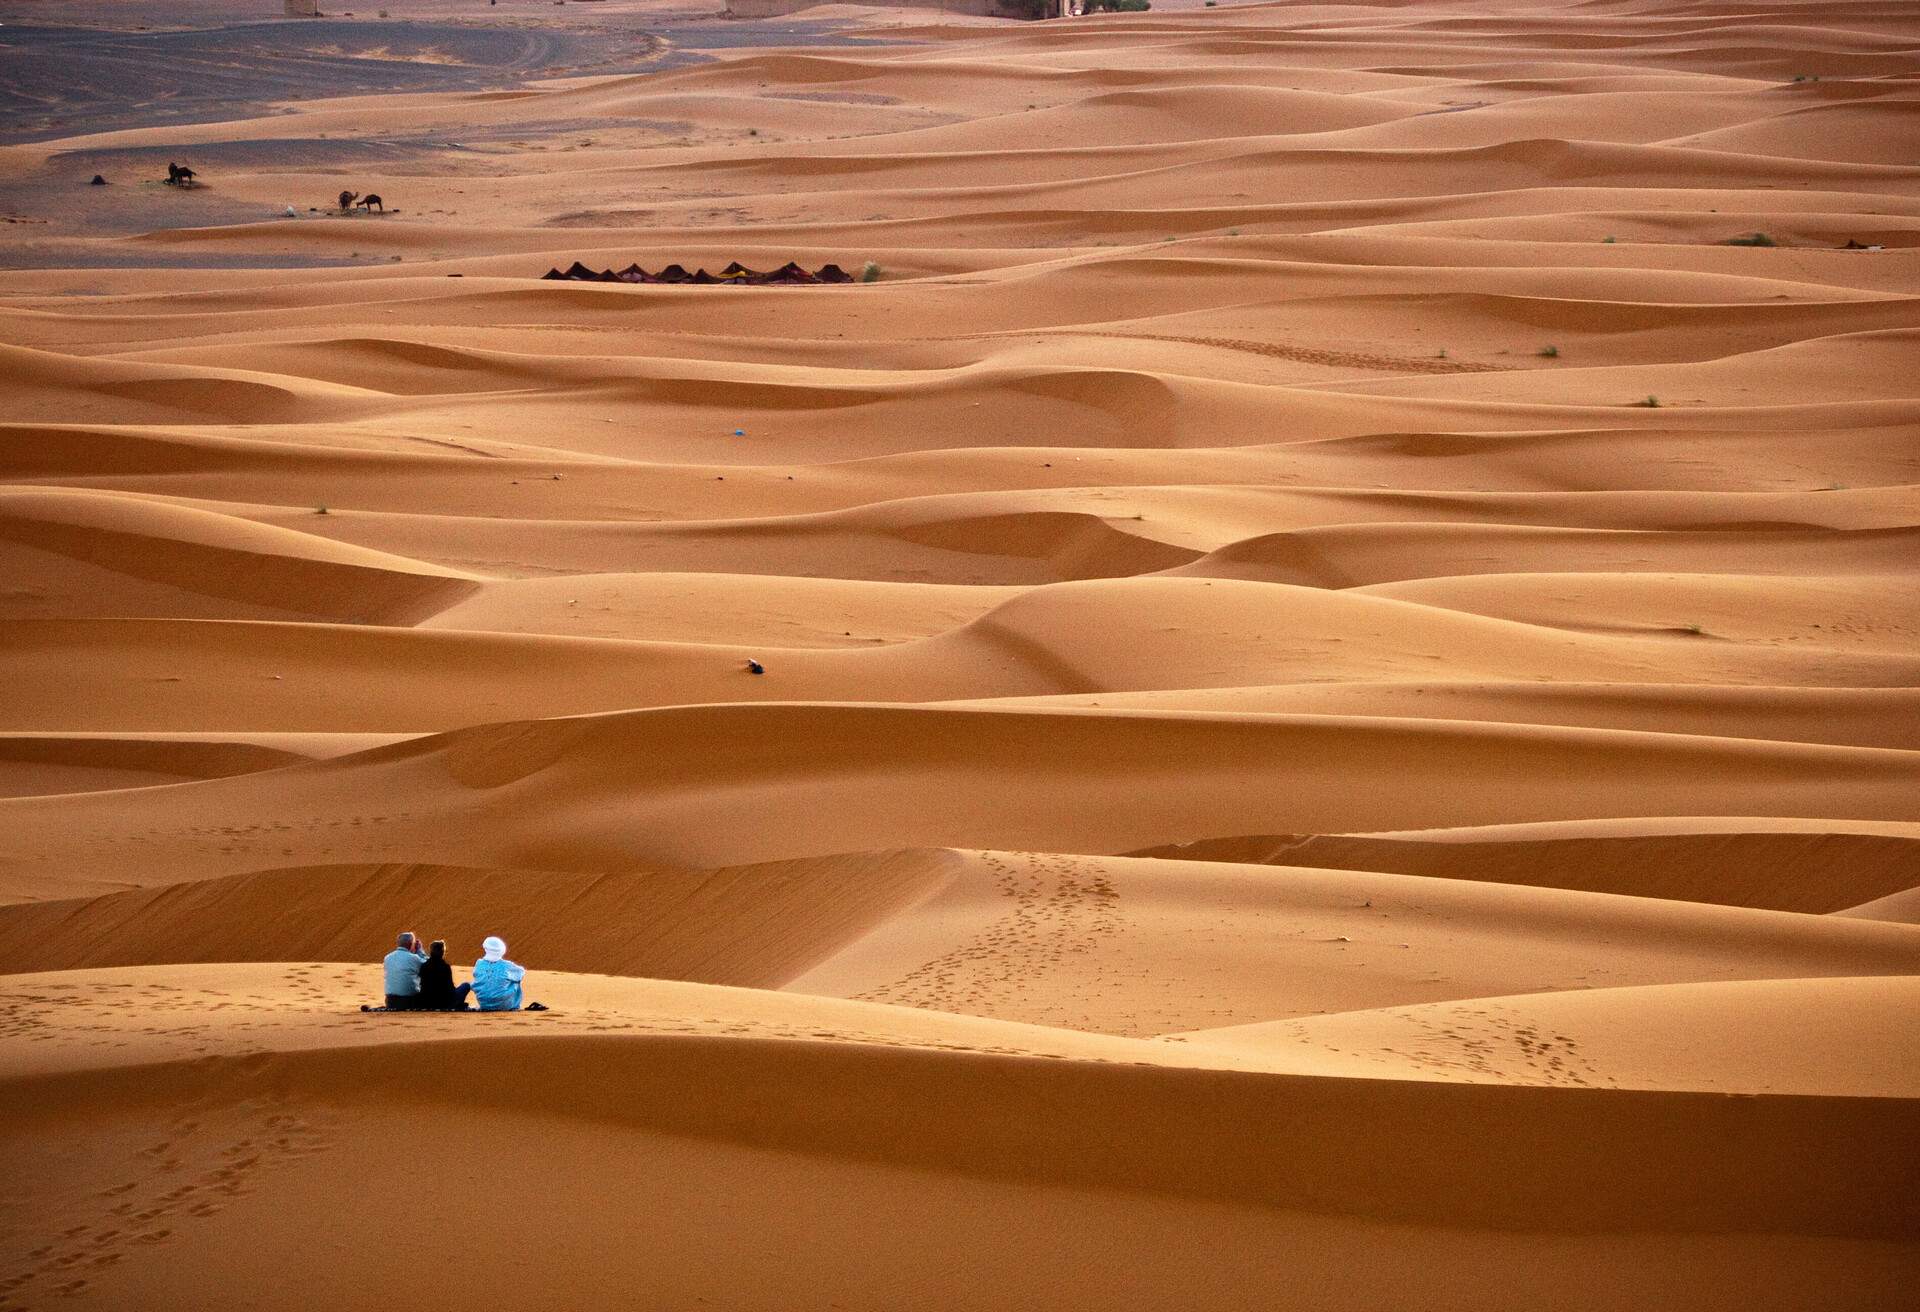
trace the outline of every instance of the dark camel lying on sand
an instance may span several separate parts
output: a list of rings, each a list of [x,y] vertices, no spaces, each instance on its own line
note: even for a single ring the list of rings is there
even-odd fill
[[[671,264],[658,273],[651,273],[634,264],[623,270],[592,270],[577,261],[566,270],[551,269],[542,279],[549,280],[643,284],[740,285],[795,285],[852,283],[854,279],[836,264],[827,264],[817,272],[808,271],[796,263],[790,262],[773,271],[754,271],[734,262],[716,275],[702,268],[691,274],[680,264]]]

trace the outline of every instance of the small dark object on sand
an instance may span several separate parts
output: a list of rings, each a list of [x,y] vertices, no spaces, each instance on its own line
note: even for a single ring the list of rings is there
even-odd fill
[[[761,675],[765,673],[765,667],[758,660],[749,659],[747,662],[747,668],[749,672],[755,675]]]
[[[89,185],[96,186],[103,186],[108,185],[105,178],[99,174],[94,174]]]
[[[185,187],[194,185],[197,175],[191,168],[180,166],[170,161],[168,165],[168,172],[167,185]]]

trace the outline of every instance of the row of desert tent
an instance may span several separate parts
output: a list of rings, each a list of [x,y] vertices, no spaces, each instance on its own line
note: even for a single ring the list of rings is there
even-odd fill
[[[622,270],[591,270],[576,260],[567,270],[549,269],[542,280],[631,283],[635,284],[760,285],[847,284],[856,280],[836,264],[827,264],[814,273],[792,261],[772,271],[757,271],[734,262],[715,275],[702,268],[690,273],[680,264],[671,264],[655,274],[633,264]]]

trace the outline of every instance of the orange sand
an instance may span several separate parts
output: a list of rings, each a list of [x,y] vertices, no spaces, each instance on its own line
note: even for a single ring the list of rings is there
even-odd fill
[[[0,148],[0,179],[36,205],[70,151],[95,151],[141,231],[91,228],[83,194],[0,238],[0,1249],[0,1309],[464,1306],[809,1309],[1880,1309],[1904,1304],[1920,1274],[1920,501],[1920,14],[1902,4],[1202,6],[1171,0],[1147,14],[1025,24],[836,5],[801,17],[872,44],[742,45],[658,74],[561,78],[500,90],[311,100],[241,121],[146,125]],[[507,938],[547,1016],[361,1016],[400,928],[446,938],[462,973],[486,933]],[[851,287],[636,287],[537,281],[571,263],[879,267]],[[611,0],[594,18],[678,31],[661,0]],[[195,192],[138,184],[167,155],[205,164]],[[379,190],[399,214],[327,214],[339,189]],[[477,22],[561,22],[502,5]]]

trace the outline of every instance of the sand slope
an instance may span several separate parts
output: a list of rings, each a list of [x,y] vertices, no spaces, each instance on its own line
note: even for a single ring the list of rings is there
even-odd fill
[[[1911,148],[1920,15],[1898,3],[1192,5],[1038,23],[838,4],[758,22],[643,0],[269,22],[224,0],[125,13],[90,0],[46,0],[6,20],[13,136],[0,155],[0,964],[0,1308],[383,1307],[399,1297],[520,1307],[747,1308],[1877,1309],[1900,1305],[1920,1277],[1913,985],[1920,957],[1920,164]],[[503,934],[553,1012],[518,1016],[363,1016],[395,932],[443,937],[463,979],[484,935]],[[548,268],[779,267],[849,270],[850,285],[724,286],[545,281]],[[402,1244],[379,1207],[399,1181],[416,1192]],[[340,190],[381,193],[386,212],[339,211]],[[194,166],[203,186],[164,187],[167,160]],[[194,85],[155,102],[166,68]]]
[[[10,1024],[31,1018],[42,1041],[0,1075],[8,1100],[49,1109],[7,1127],[34,1184],[69,1199],[80,1224],[21,1264],[8,1292],[32,1298],[62,1288],[106,1298],[166,1298],[178,1285],[137,1256],[155,1250],[192,1263],[235,1227],[253,1227],[253,1254],[283,1253],[292,1236],[264,1214],[347,1186],[372,1153],[414,1134],[413,1162],[436,1178],[487,1161],[493,1181],[529,1195],[529,1216],[568,1237],[504,1265],[489,1257],[449,1279],[528,1297],[563,1275],[577,1241],[606,1234],[605,1192],[642,1167],[651,1199],[697,1205],[641,1209],[654,1252],[744,1234],[786,1189],[863,1198],[819,1231],[833,1258],[851,1252],[847,1223],[890,1207],[975,1217],[947,1239],[976,1236],[989,1200],[1020,1198],[1003,1221],[1069,1210],[1054,1248],[1082,1260],[1101,1247],[1088,1223],[1115,1214],[1125,1235],[1172,1237],[1227,1253],[1259,1231],[1285,1255],[1318,1251],[1323,1264],[1391,1239],[1438,1264],[1425,1275],[1449,1306],[1465,1306],[1465,1274],[1487,1260],[1517,1261],[1525,1272],[1601,1267],[1622,1224],[1643,1234],[1650,1271],[1599,1282],[1577,1306],[1617,1306],[1666,1281],[1714,1276],[1729,1294],[1783,1307],[1813,1279],[1869,1299],[1910,1267],[1887,1243],[1911,1225],[1899,1156],[1913,1144],[1902,1101],[1868,1097],[1697,1094],[1375,1079],[1253,1066],[1202,1045],[1109,1040],[869,1006],[701,988],[547,977],[566,1016],[369,1021],[338,1014],[345,982],[334,968],[199,967],[161,982],[142,972],[15,977],[4,1000]],[[1010,1266],[984,1285],[968,1259],[914,1277],[927,1298],[1034,1297],[1052,1307],[1072,1304],[1051,1260]],[[854,1283],[941,1246],[931,1230],[897,1220],[869,1230],[891,1254]],[[570,1190],[514,1136],[475,1135],[525,1124],[532,1114],[550,1151],[602,1145],[569,1171]],[[1758,1233],[1798,1277],[1769,1290],[1740,1268]],[[1185,1267],[1122,1254],[1110,1278],[1165,1290]],[[731,1278],[751,1306],[770,1306],[772,1270],[753,1256]],[[692,1299],[710,1266],[700,1258],[659,1280],[671,1296]],[[1375,1307],[1407,1268],[1394,1264],[1359,1278],[1356,1297]],[[1429,1150],[1384,1172],[1374,1142],[1411,1136]],[[1215,1286],[1227,1299],[1259,1287],[1272,1271],[1263,1262]],[[54,1176],[46,1152],[84,1125],[89,1143]],[[595,1290],[640,1272],[619,1256],[585,1283]],[[334,1234],[349,1252],[372,1224],[351,1213]],[[104,1033],[124,1034],[113,1054],[83,1055]],[[724,1189],[732,1221],[713,1223],[716,1189]],[[341,1287],[325,1272],[294,1297]],[[1210,1109],[1198,1124],[1181,1113],[1198,1099]]]

